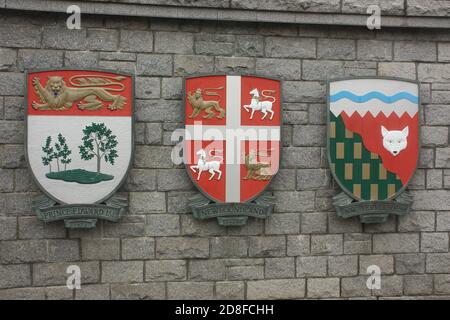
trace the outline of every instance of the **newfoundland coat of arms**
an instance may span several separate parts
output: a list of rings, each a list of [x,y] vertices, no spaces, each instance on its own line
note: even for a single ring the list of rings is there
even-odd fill
[[[265,190],[279,168],[281,111],[280,94],[280,82],[274,79],[252,76],[222,75],[209,75],[185,78],[185,119],[184,160],[186,169],[192,181],[201,192],[191,200],[190,206],[196,219],[217,218],[220,225],[241,225],[246,223],[248,217],[265,218],[273,211],[274,197]]]

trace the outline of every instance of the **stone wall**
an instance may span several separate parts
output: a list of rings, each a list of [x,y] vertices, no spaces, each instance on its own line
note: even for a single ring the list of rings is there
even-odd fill
[[[126,4],[129,4],[182,7],[231,9],[279,11],[326,13],[361,14],[366,14],[368,5],[378,5],[383,15],[404,16],[450,16],[450,2],[445,0],[138,0],[84,0],[85,2],[98,3]],[[46,0],[50,3],[56,0]],[[18,1],[16,0],[3,0],[6,1]],[[63,0],[66,1],[74,1],[72,0]]]
[[[82,15],[82,30],[65,29],[65,14],[0,11],[0,298],[55,299],[189,298],[193,299],[328,298],[450,297],[450,150],[449,143],[450,107],[450,35],[447,30],[389,29],[370,31],[364,27],[347,27],[170,20]],[[31,213],[30,202],[40,192],[32,181],[24,156],[24,69],[60,67],[107,68],[136,73],[136,149],[133,169],[121,192],[128,195],[131,207],[128,215],[119,223],[100,223],[94,231],[67,231],[61,223],[43,224]],[[187,207],[187,199],[196,192],[183,167],[171,165],[172,130],[182,127],[182,77],[190,74],[216,72],[281,76],[284,99],[283,147],[281,170],[271,186],[277,199],[275,213],[266,221],[251,219],[245,227],[219,227],[216,221],[195,221]],[[414,196],[414,208],[409,216],[391,219],[385,224],[363,226],[357,219],[342,220],[335,215],[330,198],[340,191],[330,176],[326,158],[326,134],[325,79],[352,75],[381,75],[420,80],[422,104],[420,165],[409,188]],[[66,267],[72,264],[80,265],[82,274],[82,290],[74,291],[66,289]],[[366,268],[372,264],[380,265],[383,273],[381,290],[368,291]]]

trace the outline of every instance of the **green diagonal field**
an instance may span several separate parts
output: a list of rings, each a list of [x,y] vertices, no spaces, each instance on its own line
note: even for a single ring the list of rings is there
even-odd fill
[[[385,170],[379,157],[374,157],[369,150],[364,147],[361,136],[353,132],[352,137],[346,137],[345,133],[346,129],[341,116],[336,117],[330,111],[330,127],[334,122],[335,128],[335,137],[330,136],[329,149],[331,163],[334,168],[335,175],[341,185],[358,198],[364,200],[383,200],[388,198],[399,191],[402,187],[401,181],[396,174]],[[355,159],[354,152],[356,143],[361,143],[361,159]],[[342,159],[337,159],[337,144],[342,142],[344,155]],[[385,171],[385,178],[383,175],[380,171]],[[347,165],[347,177],[346,174],[346,163]],[[366,176],[364,177],[364,170],[364,166]]]

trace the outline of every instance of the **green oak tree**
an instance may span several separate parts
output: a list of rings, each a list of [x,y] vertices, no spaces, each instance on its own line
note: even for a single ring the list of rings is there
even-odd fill
[[[93,123],[89,126],[86,126],[83,130],[83,139],[82,137],[83,144],[79,147],[81,158],[84,160],[92,160],[95,156],[97,163],[97,173],[100,173],[101,167],[101,161],[103,158],[105,162],[114,165],[115,160],[118,156],[117,150],[115,149],[118,144],[117,137],[111,133],[113,132],[103,123]]]
[[[44,154],[42,157],[42,162],[44,166],[49,166],[49,172],[52,172],[51,163],[53,161],[54,157],[54,150],[51,146],[52,139],[49,135],[46,139],[44,147],[42,147],[42,150]]]

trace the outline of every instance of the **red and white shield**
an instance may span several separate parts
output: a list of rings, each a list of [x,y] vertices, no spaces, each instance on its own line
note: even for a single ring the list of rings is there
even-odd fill
[[[193,182],[202,193],[215,202],[230,203],[241,203],[251,201],[265,189],[279,169],[281,109],[280,96],[280,84],[278,80],[252,76],[243,76],[211,75],[213,76],[190,77],[185,79],[185,132],[184,159],[186,168]]]

